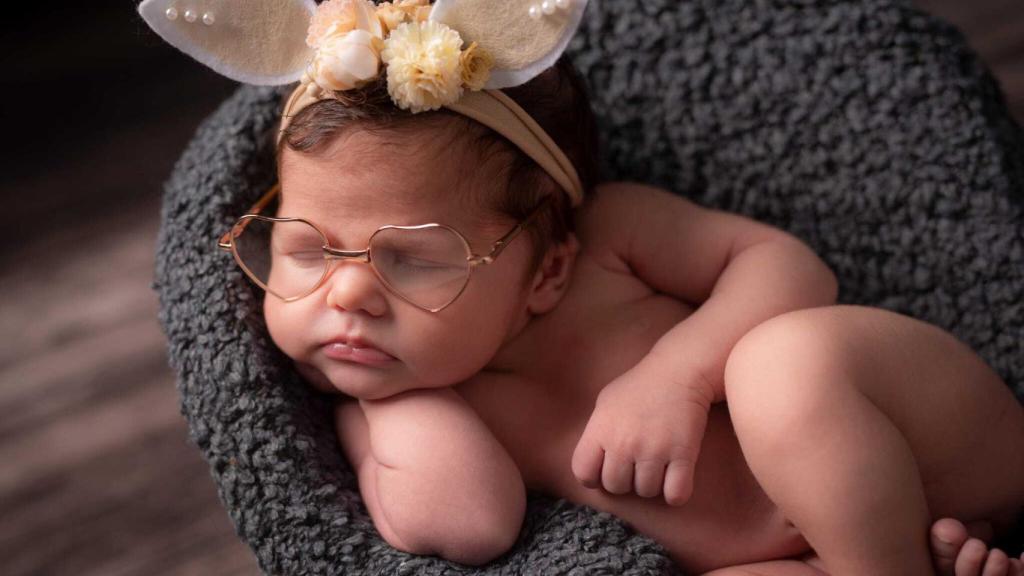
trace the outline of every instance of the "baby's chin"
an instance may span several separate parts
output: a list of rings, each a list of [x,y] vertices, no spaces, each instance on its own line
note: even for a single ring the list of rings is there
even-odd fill
[[[310,385],[315,389],[321,392],[332,394],[343,393],[343,391],[334,385],[328,377],[321,371],[314,366],[296,361],[293,362],[296,370],[305,380]]]
[[[382,386],[378,383],[364,382],[350,376],[333,378],[314,365],[295,361],[296,371],[316,390],[329,394],[343,394],[350,397],[363,400],[378,400],[392,396],[415,386],[397,386],[395,379],[390,379],[387,386]]]

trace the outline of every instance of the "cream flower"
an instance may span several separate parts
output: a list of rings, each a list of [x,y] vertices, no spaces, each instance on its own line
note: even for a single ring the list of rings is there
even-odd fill
[[[387,66],[388,92],[400,108],[409,109],[414,113],[437,109],[446,104],[458,100],[463,93],[460,60],[462,40],[458,32],[439,22],[430,20],[404,23],[392,32],[384,42],[381,58]]]
[[[406,21],[407,13],[399,8],[388,3],[378,5],[376,13],[388,34]]]
[[[416,7],[413,17],[415,21],[423,22],[428,20],[431,12],[431,6],[424,7]]]
[[[329,36],[346,32],[356,29],[362,29],[379,38],[384,39],[384,33],[380,21],[375,15],[375,5],[369,0],[328,0],[318,6],[309,26],[306,42],[311,48],[319,48],[323,41]]]
[[[490,70],[494,63],[493,59],[489,53],[480,48],[474,40],[468,48],[461,53],[460,58],[461,77],[464,85],[469,89],[475,91],[481,90],[489,78]]]
[[[386,29],[386,34],[394,30],[400,25],[405,22],[412,21],[425,21],[429,16],[432,7],[429,4],[429,0],[400,0],[396,3],[392,2],[384,2],[377,5],[377,15]]]
[[[323,39],[313,61],[311,74],[312,78],[321,88],[333,90],[348,90],[362,86],[378,75],[380,63],[380,51],[382,47],[382,40],[366,31],[358,29],[330,35]]]

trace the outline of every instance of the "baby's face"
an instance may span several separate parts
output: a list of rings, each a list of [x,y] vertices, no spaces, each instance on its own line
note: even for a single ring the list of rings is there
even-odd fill
[[[436,313],[420,309],[388,291],[366,263],[350,260],[334,261],[329,277],[316,291],[296,301],[285,302],[267,293],[264,306],[265,321],[272,338],[279,348],[295,361],[297,368],[316,388],[364,399],[380,399],[409,389],[448,386],[464,381],[481,370],[526,321],[525,290],[520,282],[531,251],[528,234],[520,234],[491,265],[476,266],[463,293],[451,305]],[[486,253],[492,243],[516,223],[510,221],[488,222],[467,211],[453,191],[457,185],[478,187],[498,184],[486,181],[489,171],[469,169],[459,173],[460,157],[444,161],[413,158],[403,149],[388,152],[393,161],[355,157],[353,152],[373,144],[380,137],[357,131],[316,156],[284,150],[280,167],[282,194],[278,217],[303,217],[321,228],[334,248],[364,250],[372,233],[383,225],[414,225],[436,222],[452,226],[465,236],[476,254]],[[375,365],[333,358],[327,354],[328,341],[355,336],[393,357]]]

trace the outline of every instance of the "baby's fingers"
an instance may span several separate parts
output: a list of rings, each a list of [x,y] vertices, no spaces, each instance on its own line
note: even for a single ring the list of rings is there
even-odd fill
[[[661,494],[664,480],[665,466],[665,461],[661,460],[638,460],[635,464],[634,483],[635,493],[642,497],[654,497]]]
[[[683,505],[690,499],[693,489],[693,483],[694,465],[691,461],[684,459],[674,459],[669,462],[666,471],[664,489],[666,502],[670,505],[677,506]]]
[[[601,479],[605,490],[613,494],[619,495],[631,492],[634,473],[634,467],[632,458],[625,458],[613,452],[605,451],[604,455]]]
[[[584,433],[573,454],[571,468],[574,475],[581,484],[588,488],[598,488],[601,484],[602,468],[604,457],[604,451],[600,445],[591,441],[589,435]]]

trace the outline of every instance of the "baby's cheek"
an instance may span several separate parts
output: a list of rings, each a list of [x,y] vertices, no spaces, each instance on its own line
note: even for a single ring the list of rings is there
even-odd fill
[[[292,359],[296,359],[301,349],[301,342],[298,337],[299,331],[294,318],[290,318],[284,311],[279,303],[268,297],[264,303],[264,320],[271,338],[280,350]]]
[[[264,319],[272,340],[283,353],[293,360],[295,369],[313,388],[326,393],[337,393],[338,391],[322,371],[311,364],[304,361],[302,356],[303,344],[301,337],[300,322],[296,321],[294,314],[287,314],[278,303],[264,303]]]

